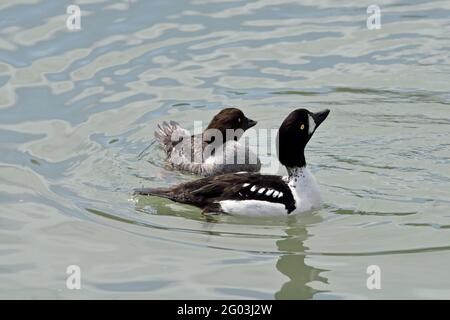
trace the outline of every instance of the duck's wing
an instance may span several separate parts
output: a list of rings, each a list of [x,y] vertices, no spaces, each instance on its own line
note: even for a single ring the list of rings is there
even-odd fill
[[[162,146],[167,154],[167,156],[171,154],[172,150],[175,146],[186,138],[190,137],[190,132],[180,126],[180,124],[174,121],[171,121],[168,123],[164,121],[163,123],[157,125],[154,135],[156,139]]]
[[[263,175],[255,173],[236,173],[234,174],[227,174],[201,179],[183,184],[173,188],[174,193],[183,194],[182,198],[192,201],[191,203],[203,207],[218,203],[224,200],[242,201],[247,200],[253,200],[263,202],[283,204],[288,212],[295,210],[295,200],[291,190],[282,177],[274,175]]]
[[[158,196],[170,199],[174,201],[193,205],[202,208],[204,213],[219,212],[224,212],[220,204],[223,201],[230,200],[236,203],[240,203],[240,201],[253,200],[253,203],[259,204],[263,206],[268,203],[283,205],[287,213],[292,212],[295,208],[295,199],[289,187],[284,180],[280,176],[270,175],[263,175],[255,173],[234,173],[204,178],[180,184],[170,188],[145,189],[136,189],[135,193],[143,195],[151,195]]]
[[[203,148],[204,142],[201,140],[202,136],[200,135],[195,135],[191,136],[186,136],[180,141],[174,144],[173,148],[167,160],[167,163],[176,169],[200,175],[204,174],[203,173]]]

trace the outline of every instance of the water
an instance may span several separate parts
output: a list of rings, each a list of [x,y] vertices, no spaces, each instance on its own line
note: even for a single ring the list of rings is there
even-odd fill
[[[450,153],[449,149],[450,107],[450,1],[376,1],[382,11],[380,31],[366,29],[366,9],[373,1],[251,1],[227,0],[87,2],[78,1],[82,11],[81,31],[68,31],[65,25],[67,1],[1,1],[0,8],[0,298],[286,298],[290,299],[401,298],[450,298]],[[194,120],[208,121],[222,106],[238,106],[259,123],[257,128],[276,128],[294,107],[306,107],[314,111],[329,108],[333,111],[307,146],[306,158],[317,179],[326,202],[324,208],[300,217],[253,219],[229,217],[203,218],[198,209],[155,199],[132,199],[131,188],[143,186],[165,186],[194,178],[164,168],[162,151],[153,145],[139,160],[138,154],[150,144],[157,122],[173,119],[192,129]],[[81,290],[66,289],[66,267],[77,264],[81,269]],[[366,285],[368,265],[380,266],[381,290],[369,290]]]

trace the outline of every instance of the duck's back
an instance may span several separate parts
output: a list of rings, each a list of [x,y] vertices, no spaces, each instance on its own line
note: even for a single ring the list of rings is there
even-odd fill
[[[256,154],[252,152],[248,146],[244,146],[238,142],[234,141],[229,141],[222,145],[214,147],[205,143],[202,139],[201,135],[189,137],[191,139],[184,139],[174,147],[167,160],[170,165],[177,169],[201,175],[208,176],[244,171],[251,172],[257,172],[261,169],[261,164]]]
[[[207,173],[204,175],[214,175],[237,172],[259,172],[261,167],[261,163],[257,155],[250,149],[248,145],[244,145],[237,141],[231,140],[219,147],[213,155],[205,160],[204,168]]]

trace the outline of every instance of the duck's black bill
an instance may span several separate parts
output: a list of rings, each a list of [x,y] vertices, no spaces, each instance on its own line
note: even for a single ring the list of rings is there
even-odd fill
[[[257,121],[250,119],[248,119],[248,124],[247,129],[248,129],[256,125],[257,123]]]
[[[318,127],[327,117],[330,112],[329,108],[324,110],[316,113],[311,114],[316,124],[316,127]]]

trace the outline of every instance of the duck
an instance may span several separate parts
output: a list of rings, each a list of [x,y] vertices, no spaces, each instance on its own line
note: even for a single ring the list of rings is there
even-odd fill
[[[203,176],[212,176],[227,173],[244,171],[251,172],[259,172],[261,165],[260,158],[249,148],[248,144],[244,145],[239,142],[239,140],[245,131],[255,126],[258,122],[245,116],[242,110],[235,108],[225,108],[215,115],[206,128],[201,134],[191,135],[189,131],[180,126],[180,124],[174,121],[164,122],[158,125],[154,133],[156,141],[162,146],[166,156],[166,163],[173,169]]]
[[[292,111],[284,120],[278,130],[277,139],[278,160],[287,170],[287,176],[272,175],[248,172],[229,173],[212,177],[203,178],[183,183],[167,188],[143,188],[134,190],[135,195],[155,196],[169,199],[176,202],[192,205],[202,209],[202,214],[224,214],[256,217],[257,216],[284,216],[302,213],[318,207],[322,204],[322,199],[316,180],[307,167],[304,150],[307,144],[317,129],[330,113],[329,109],[314,113],[302,108]]]

